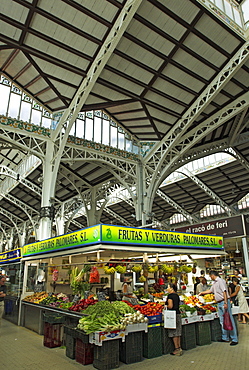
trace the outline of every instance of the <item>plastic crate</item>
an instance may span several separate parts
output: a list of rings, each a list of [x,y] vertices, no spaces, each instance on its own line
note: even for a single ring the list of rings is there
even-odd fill
[[[62,344],[62,328],[61,324],[52,324],[45,322],[44,325],[44,338],[43,342],[44,346],[48,347],[49,348],[60,347]]]
[[[161,329],[162,333],[162,354],[168,354],[174,351],[174,344],[172,338],[169,338],[168,333],[168,329],[165,329],[162,325]]]
[[[45,323],[56,324],[64,324],[65,322],[65,316],[61,315],[57,314],[59,315],[51,314],[44,314],[44,321]]]
[[[141,331],[139,332],[132,332],[127,335],[126,338],[125,342],[121,342],[120,345],[120,361],[125,362],[123,363],[129,364],[142,361],[143,357],[143,344],[142,346],[143,338],[143,332]]]
[[[162,345],[160,345],[162,342],[162,333],[161,326],[156,326],[154,327],[148,326],[148,333],[143,333],[143,356],[147,358],[151,358],[158,357],[162,355]]]
[[[214,341],[220,341],[218,340],[222,339],[222,331],[219,319],[215,319],[212,321],[210,321],[211,336],[211,340]]]
[[[200,322],[195,324],[196,326],[196,344],[201,346],[202,345],[212,344],[211,343],[211,337],[210,322],[206,321],[202,322]]]
[[[82,340],[78,338],[76,338],[75,341],[76,342],[75,349],[75,360],[79,363],[83,364],[84,365],[92,364],[94,359],[94,345],[92,344],[82,342]]]
[[[161,323],[162,321],[162,314],[157,314],[159,315],[147,316],[148,320],[148,324],[150,324]]]
[[[65,344],[66,348],[66,356],[72,359],[75,359],[75,350],[76,342],[75,338],[68,334],[66,334]]]
[[[94,357],[93,366],[98,369],[101,370],[107,370],[117,368],[119,367],[119,354],[120,340],[114,340],[112,341],[104,341],[101,346],[94,346]]]
[[[193,323],[186,325],[182,326],[181,346],[182,349],[187,350],[191,349],[196,347],[196,328],[195,323]]]

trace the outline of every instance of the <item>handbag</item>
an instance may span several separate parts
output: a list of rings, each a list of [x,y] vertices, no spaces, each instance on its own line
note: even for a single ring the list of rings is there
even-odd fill
[[[225,330],[229,330],[229,331],[233,330],[233,327],[230,315],[228,311],[226,309],[223,315],[223,329]]]
[[[165,310],[164,313],[164,328],[171,329],[176,329],[176,311],[170,310]]]

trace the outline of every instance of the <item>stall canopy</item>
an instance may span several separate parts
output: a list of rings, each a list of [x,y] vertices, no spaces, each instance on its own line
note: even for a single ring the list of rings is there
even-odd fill
[[[195,253],[202,254],[210,254],[219,255],[224,254],[223,237],[217,236],[185,233],[179,232],[174,232],[143,228],[145,229],[110,225],[106,225],[100,224],[63,235],[25,245],[23,248],[23,255],[24,259],[28,259],[39,256],[39,257],[53,254],[58,256],[70,252],[71,254],[88,252],[101,249],[133,251],[155,253],[191,254]]]

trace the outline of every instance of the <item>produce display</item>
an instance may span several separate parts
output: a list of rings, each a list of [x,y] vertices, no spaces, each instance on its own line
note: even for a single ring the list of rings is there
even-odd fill
[[[202,299],[201,301],[199,296],[184,296],[184,304],[180,305],[180,310],[182,317],[186,317],[188,311],[191,314],[197,313],[197,315],[203,315],[212,313],[217,311],[217,307],[211,304],[207,304],[207,302],[211,302],[214,303],[214,295],[212,294],[207,294],[201,298]]]
[[[41,291],[43,292],[35,293],[33,294],[24,298],[24,301],[35,303],[39,303],[44,299],[48,297],[48,293],[45,292],[45,291]]]
[[[81,269],[83,270],[79,271],[78,267],[76,267],[72,268],[70,275],[70,285],[73,291],[73,293],[81,296],[84,297],[84,295],[85,291],[89,291],[90,289],[89,278],[88,276],[91,269],[91,265],[86,265]]]
[[[135,305],[131,306],[129,302],[124,302],[128,305],[134,308],[134,310],[139,311],[145,316],[152,316],[156,315],[161,314],[164,308],[164,304],[152,302],[148,302],[147,304],[143,305]]]
[[[124,302],[118,301],[111,303],[108,301],[100,301],[94,305],[87,308],[84,312],[87,316],[82,317],[79,321],[77,328],[83,331],[88,334],[98,331],[102,331],[106,332],[118,330],[124,330],[126,327],[124,320],[126,314],[133,314],[136,312]]]
[[[81,312],[81,311],[86,309],[87,307],[95,304],[96,302],[93,298],[89,298],[87,299],[82,299],[76,303],[72,303],[72,304],[68,309],[71,311],[77,312]],[[60,306],[60,308],[64,308],[62,307]]]

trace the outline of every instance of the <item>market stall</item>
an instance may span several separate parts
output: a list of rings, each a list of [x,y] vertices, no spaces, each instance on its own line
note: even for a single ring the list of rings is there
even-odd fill
[[[4,300],[5,304],[4,316],[3,317],[7,320],[12,322],[16,324],[18,323],[20,300],[22,288],[23,270],[23,266],[21,262],[21,248],[16,249],[0,253],[0,273],[6,276],[7,295]]]
[[[161,255],[173,256],[187,254],[205,254],[220,255],[224,253],[222,238],[217,236],[198,235],[176,232],[170,232],[152,229],[139,229],[109,225],[98,225],[68,234],[26,245],[23,249],[23,258],[25,266],[22,297],[21,324],[37,332],[46,336],[54,330],[53,325],[60,325],[52,322],[46,322],[48,316],[53,313],[62,322],[66,323],[67,340],[71,347],[78,345],[78,351],[94,349],[95,367],[102,366],[99,362],[103,354],[98,346],[110,347],[113,354],[115,344],[105,343],[118,338],[122,339],[121,343],[130,343],[134,340],[139,343],[143,342],[142,355],[134,354],[134,358],[149,357],[163,354],[165,350],[154,353],[152,335],[158,335],[166,341],[165,332],[162,328],[164,299],[164,287],[167,282],[176,282],[182,291],[182,282],[196,265],[193,261],[186,264],[183,259],[176,263],[165,263],[160,260]],[[120,358],[125,362],[133,361],[128,356],[126,344],[119,344]],[[132,281],[132,293],[122,298],[122,286],[128,279]],[[108,306],[106,315],[102,316],[105,311],[97,308],[103,304]],[[78,323],[78,329],[72,333],[71,328],[76,326],[75,319]],[[126,315],[133,317],[130,324]],[[149,262],[152,257],[156,258],[154,262]],[[113,316],[108,314],[114,309]],[[94,345],[88,348],[85,344]],[[84,335],[89,336],[82,341]],[[50,339],[49,345],[54,346]],[[123,302],[118,301],[123,298]],[[95,318],[101,316],[99,320]]]

